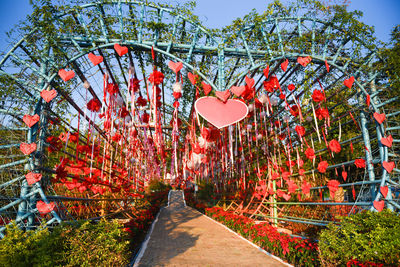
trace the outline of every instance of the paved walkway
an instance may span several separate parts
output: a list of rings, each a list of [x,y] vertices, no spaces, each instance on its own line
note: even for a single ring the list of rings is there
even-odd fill
[[[182,191],[171,191],[169,205],[161,211],[142,257],[138,256],[136,266],[286,266],[277,260],[263,253],[239,237],[195,210],[184,205]]]

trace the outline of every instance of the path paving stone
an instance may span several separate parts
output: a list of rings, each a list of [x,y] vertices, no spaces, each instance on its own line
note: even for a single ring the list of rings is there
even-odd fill
[[[160,213],[158,221],[155,225],[146,249],[137,266],[287,266],[279,261],[263,253],[220,225],[207,218],[197,211],[184,205],[182,191],[170,191],[170,205],[163,209]]]

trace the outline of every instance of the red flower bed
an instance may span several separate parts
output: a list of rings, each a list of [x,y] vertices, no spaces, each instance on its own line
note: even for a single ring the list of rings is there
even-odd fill
[[[224,211],[222,208],[216,207],[211,208],[206,208],[206,214],[217,221],[222,223],[228,227],[259,246],[265,250],[297,266],[315,266],[320,265],[318,254],[318,248],[317,243],[307,240],[291,236],[287,234],[278,232],[277,228],[274,227],[268,223],[261,223],[257,224],[251,219],[245,216],[233,214],[233,213]]]

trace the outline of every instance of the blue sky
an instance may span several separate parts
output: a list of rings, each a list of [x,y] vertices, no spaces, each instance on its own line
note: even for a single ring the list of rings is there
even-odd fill
[[[195,12],[201,19],[206,27],[219,28],[230,24],[230,22],[236,18],[241,17],[249,13],[254,7],[258,12],[263,12],[272,0],[249,0],[245,1],[241,0],[197,0],[197,5]],[[367,24],[375,27],[376,36],[379,40],[386,41],[390,40],[390,33],[392,29],[396,24],[400,24],[400,0],[351,0],[348,10],[361,10],[364,14],[362,21]],[[24,19],[32,10],[28,0],[0,0],[0,51],[4,52],[8,50],[5,33],[15,26],[19,21]],[[164,2],[176,3],[183,2],[176,0]]]

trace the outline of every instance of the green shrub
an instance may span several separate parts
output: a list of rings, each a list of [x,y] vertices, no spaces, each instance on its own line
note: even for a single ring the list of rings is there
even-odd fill
[[[197,193],[197,198],[203,201],[204,202],[210,202],[214,193],[214,185],[211,183],[203,183],[199,185],[199,189]]]
[[[164,190],[171,189],[171,186],[164,183],[159,180],[154,179],[149,182],[148,190],[151,192],[166,191]]]
[[[385,265],[396,266],[400,265],[400,217],[395,213],[388,210],[384,210],[381,212],[365,212],[343,218],[340,226],[331,224],[321,232],[319,244],[321,262],[326,266],[332,266],[345,265],[352,260],[357,260],[361,262],[367,262],[380,263]]]
[[[129,234],[123,231],[123,226],[116,221],[110,221],[102,220],[98,223],[82,222],[72,225],[63,225],[55,227],[51,232],[46,229],[39,229],[35,231],[28,231],[24,232],[12,224],[7,226],[5,237],[0,242],[0,266],[108,266],[124,266],[129,262],[130,256],[130,247]]]

